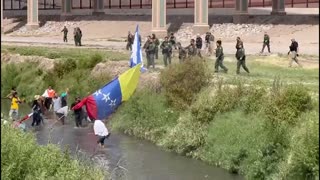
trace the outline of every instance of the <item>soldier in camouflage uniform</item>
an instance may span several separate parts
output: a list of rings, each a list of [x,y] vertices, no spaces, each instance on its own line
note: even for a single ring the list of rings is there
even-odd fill
[[[202,57],[201,53],[202,45],[202,39],[200,35],[201,34],[197,34],[196,41],[197,54],[201,59]]]
[[[129,30],[127,38],[127,42],[126,49],[131,51],[132,50],[132,46],[134,38],[134,37]]]
[[[151,36],[149,36],[148,35],[147,40],[144,44],[143,49],[144,49],[146,54],[147,62],[149,62],[149,61],[148,57],[149,58],[148,52],[149,54],[147,47],[148,49],[149,44],[151,41]]]
[[[75,46],[78,46],[78,42],[77,38],[78,40],[77,33],[77,28],[74,28],[74,30],[73,34],[74,38]]]
[[[154,43],[155,43],[156,47],[155,52],[155,59],[158,59],[158,54],[160,42],[158,38],[157,38],[155,34],[152,34],[152,38]]]
[[[243,41],[239,38],[241,37],[237,37],[236,42],[236,46],[235,46],[237,50],[241,48],[239,47],[243,47],[244,49]]]
[[[82,36],[82,32],[78,26],[77,29],[77,33],[76,31],[77,35],[77,41],[79,46],[82,46],[81,42]]]
[[[182,47],[180,42],[177,43],[177,44],[179,55],[178,59],[179,57],[179,63],[180,63],[184,62],[187,56],[187,52],[185,48]]]
[[[222,44],[221,40],[218,40],[216,43],[217,46],[216,51],[216,57],[215,68],[215,72],[218,72],[219,68],[219,66],[223,69],[226,74],[228,70],[223,64],[224,56],[223,49],[221,45]]]
[[[152,39],[150,37],[149,43],[148,43],[146,48],[147,56],[147,61],[148,59],[147,66],[148,70],[151,65],[152,65],[154,70],[155,66],[154,58],[155,54],[155,50],[156,46]]]
[[[172,50],[172,46],[170,42],[168,41],[168,37],[165,37],[165,41],[163,41],[160,47],[162,49],[163,59],[165,67],[167,67],[169,61],[169,64],[171,64],[171,58]]]
[[[175,49],[177,49],[176,44],[176,36],[175,38],[174,33],[170,33],[169,40],[172,45]]]
[[[64,30],[60,31],[64,33],[63,40],[64,42],[68,42],[67,38],[68,30],[65,25],[63,29]]]
[[[270,52],[271,54],[270,49],[270,38],[268,34],[266,33],[265,32],[264,37],[263,46],[261,52],[259,53],[263,53],[264,51],[265,46],[267,46],[269,54]]]
[[[191,38],[190,45],[185,48],[188,50],[188,57],[191,58],[197,55],[197,49],[195,43],[195,41],[196,40],[192,39]]]
[[[243,69],[248,73],[250,73],[248,68],[246,66],[246,59],[245,52],[244,48],[240,45],[238,50],[237,51],[236,55],[237,61],[237,68],[236,73],[239,74],[240,74],[240,67],[242,66]]]

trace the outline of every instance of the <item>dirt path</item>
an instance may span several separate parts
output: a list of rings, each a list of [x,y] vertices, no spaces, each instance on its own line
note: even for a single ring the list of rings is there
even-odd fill
[[[72,40],[67,43],[62,42],[61,38],[57,37],[47,38],[49,37],[15,37],[3,36],[1,39],[1,45],[9,45],[7,44],[15,45],[28,45],[39,46],[60,47],[62,48],[67,47],[74,47]],[[100,48],[112,50],[125,50],[125,42],[104,41],[94,40],[88,40],[84,39],[81,43],[85,46],[79,48]],[[290,39],[289,42],[281,42],[279,41],[272,44],[271,48],[272,53],[277,54],[277,53],[284,54],[288,53],[288,47],[290,44]],[[301,54],[305,54],[310,55],[319,56],[319,48],[318,44],[311,45],[309,44],[306,46],[300,44],[301,48],[300,49]],[[261,49],[262,45],[258,42],[245,42],[246,53],[252,55],[257,55]],[[224,42],[223,45],[225,54],[235,54],[235,47],[234,49],[235,43],[233,42]],[[187,45],[186,41],[183,45]],[[277,47],[275,48],[272,47]]]

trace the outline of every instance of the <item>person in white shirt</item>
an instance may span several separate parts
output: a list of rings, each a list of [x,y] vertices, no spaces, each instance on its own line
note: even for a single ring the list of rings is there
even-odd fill
[[[105,139],[109,137],[110,136],[110,132],[109,134],[108,130],[105,125],[101,120],[95,120],[94,123],[94,133],[97,137],[98,135],[98,139],[97,143],[102,147],[104,147],[104,143]]]

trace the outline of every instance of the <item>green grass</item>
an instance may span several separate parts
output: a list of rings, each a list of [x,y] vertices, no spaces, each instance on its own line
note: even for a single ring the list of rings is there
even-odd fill
[[[16,46],[5,46],[1,45],[1,53],[8,52],[8,53],[24,55],[25,56],[41,56],[52,59],[69,59],[82,60],[84,61],[89,58],[94,54],[98,54],[103,57],[101,58],[104,60],[116,61],[127,60],[129,59],[128,54],[119,52],[115,52],[103,50],[94,49],[72,48],[56,48],[38,47]]]

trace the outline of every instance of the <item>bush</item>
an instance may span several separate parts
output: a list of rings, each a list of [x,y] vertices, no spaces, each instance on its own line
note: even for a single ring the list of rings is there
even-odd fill
[[[170,66],[161,72],[160,77],[160,84],[164,87],[165,91],[165,95],[170,105],[172,105],[178,109],[184,109],[188,107],[194,100],[195,95],[204,87],[206,87],[209,83],[211,75],[207,66],[203,61],[197,59],[180,64],[174,64]]]
[[[246,114],[252,113],[256,113],[260,111],[261,111],[264,102],[267,95],[267,92],[265,88],[261,88],[253,86],[250,86],[246,91],[243,99],[242,100],[242,105],[241,105],[243,109]]]
[[[57,62],[54,63],[54,67],[53,72],[55,76],[56,74],[56,77],[61,78],[66,74],[76,69],[77,65],[75,60],[71,59],[66,59],[68,60],[65,60]]]
[[[205,140],[207,129],[207,124],[205,124],[195,121],[193,121],[190,113],[186,113],[178,119],[178,123],[170,129],[170,130],[164,138],[160,143],[160,145],[170,150],[172,150],[180,154],[189,156],[193,156],[196,152],[198,148],[205,144]]]
[[[1,96],[4,97],[9,93],[10,93],[12,87],[17,87],[19,84],[20,80],[18,77],[19,73],[21,72],[19,67],[14,64],[8,64],[6,65],[2,65],[1,68],[1,86],[2,84],[1,91]]]
[[[83,164],[80,164],[78,160],[73,160],[68,153],[62,153],[58,147],[54,145],[40,146],[36,144],[34,136],[30,133],[24,133],[17,129],[12,128],[10,124],[1,124],[1,178],[4,179],[68,179],[72,180],[85,179],[104,179],[104,173],[99,168],[89,167]]]
[[[156,143],[167,133],[168,129],[174,125],[178,117],[178,113],[170,109],[167,105],[165,98],[162,94],[157,94],[148,90],[136,92],[130,99],[121,106],[120,106],[115,115],[112,119],[112,127],[121,131],[127,134],[132,135],[146,139],[150,140]]]
[[[291,134],[292,137],[290,141],[290,146],[287,152],[287,157],[280,166],[281,171],[279,174],[282,179],[318,179],[319,177],[319,113],[314,111],[314,112],[304,114],[300,119],[300,124],[295,128],[293,130]]]
[[[306,89],[301,85],[291,85],[275,90],[269,97],[268,101],[264,104],[266,105],[264,109],[267,116],[270,121],[271,125],[275,127],[282,123],[285,123],[293,125],[297,124],[297,117],[302,113],[312,108],[312,102],[311,97]]]
[[[97,64],[103,61],[103,56],[101,54],[97,53],[96,53],[92,55],[87,59],[83,59],[79,60],[79,67],[83,68],[84,69],[91,69],[95,67],[96,65]]]
[[[196,102],[192,105],[190,109],[192,116],[193,120],[198,122],[207,123],[213,120],[213,119],[217,113],[221,113],[229,111],[233,109],[238,106],[238,104],[242,95],[243,88],[241,85],[237,85],[239,86],[233,87],[226,86],[220,87],[220,85],[216,91],[212,91],[213,88],[209,88],[202,92],[198,97]]]
[[[211,122],[208,126],[208,130],[206,133],[205,140],[206,144],[201,148],[199,150],[198,157],[203,160],[229,170],[235,173],[241,173],[246,172],[254,166],[255,166],[255,161],[259,160],[259,151],[268,141],[267,134],[263,131],[263,127],[264,119],[261,118],[252,114],[247,115],[238,110],[234,110],[223,114],[220,114],[215,117],[215,121]]]

